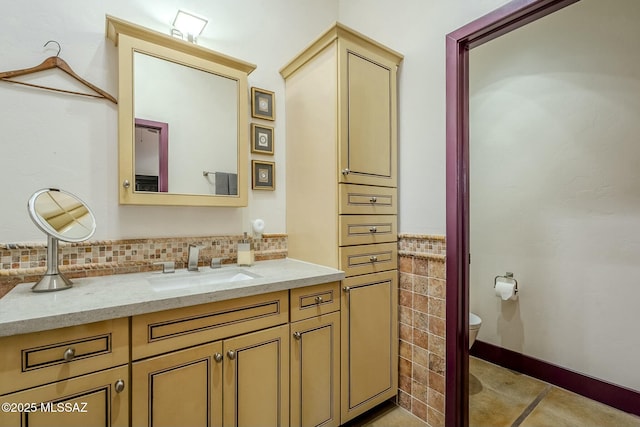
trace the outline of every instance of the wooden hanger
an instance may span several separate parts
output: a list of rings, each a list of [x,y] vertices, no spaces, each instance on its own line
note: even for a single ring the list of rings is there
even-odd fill
[[[0,79],[6,81],[14,83],[43,89],[97,98],[105,98],[117,104],[117,100],[112,96],[103,90],[85,80],[75,73],[67,63],[63,59],[59,58],[61,48],[58,42],[51,40],[44,44],[45,47],[52,42],[57,44],[59,49],[57,54],[44,60],[42,63],[34,67],[18,70],[0,72]],[[11,78],[34,73],[55,68],[58,68],[94,91],[96,94],[85,93],[45,86],[14,80]]]

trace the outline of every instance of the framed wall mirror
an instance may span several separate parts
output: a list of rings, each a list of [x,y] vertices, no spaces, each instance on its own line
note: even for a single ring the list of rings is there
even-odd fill
[[[107,15],[107,35],[118,47],[119,73],[119,199],[121,204],[202,206],[225,206],[238,207],[247,205],[248,181],[248,99],[247,75],[255,69],[254,65]]]

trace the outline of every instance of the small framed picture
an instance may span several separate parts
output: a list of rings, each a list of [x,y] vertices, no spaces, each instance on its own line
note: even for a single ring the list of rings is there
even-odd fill
[[[251,152],[254,153],[274,155],[274,147],[273,143],[274,139],[274,128],[269,126],[252,123],[251,126]]]
[[[267,90],[251,87],[251,113],[252,117],[274,121],[275,119],[275,93]]]
[[[275,190],[275,162],[252,160],[252,189],[259,190]]]

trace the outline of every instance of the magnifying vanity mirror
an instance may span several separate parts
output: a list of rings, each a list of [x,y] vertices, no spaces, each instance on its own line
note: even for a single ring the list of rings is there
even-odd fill
[[[246,206],[248,187],[248,104],[247,76],[256,66],[193,44],[107,15],[107,36],[118,46],[119,60],[119,169],[120,204],[211,206]]]
[[[58,268],[58,241],[79,242],[89,239],[94,233],[96,227],[95,218],[89,207],[75,195],[59,189],[50,188],[40,190],[34,193],[28,201],[28,210],[32,220],[47,236],[47,270],[45,274],[31,289],[35,292],[46,292],[67,289],[72,286],[72,282],[61,273]]]

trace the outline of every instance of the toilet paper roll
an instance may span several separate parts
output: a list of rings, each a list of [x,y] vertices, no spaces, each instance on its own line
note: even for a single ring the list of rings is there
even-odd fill
[[[503,300],[515,300],[516,298],[515,282],[497,280],[495,284],[495,294]]]

